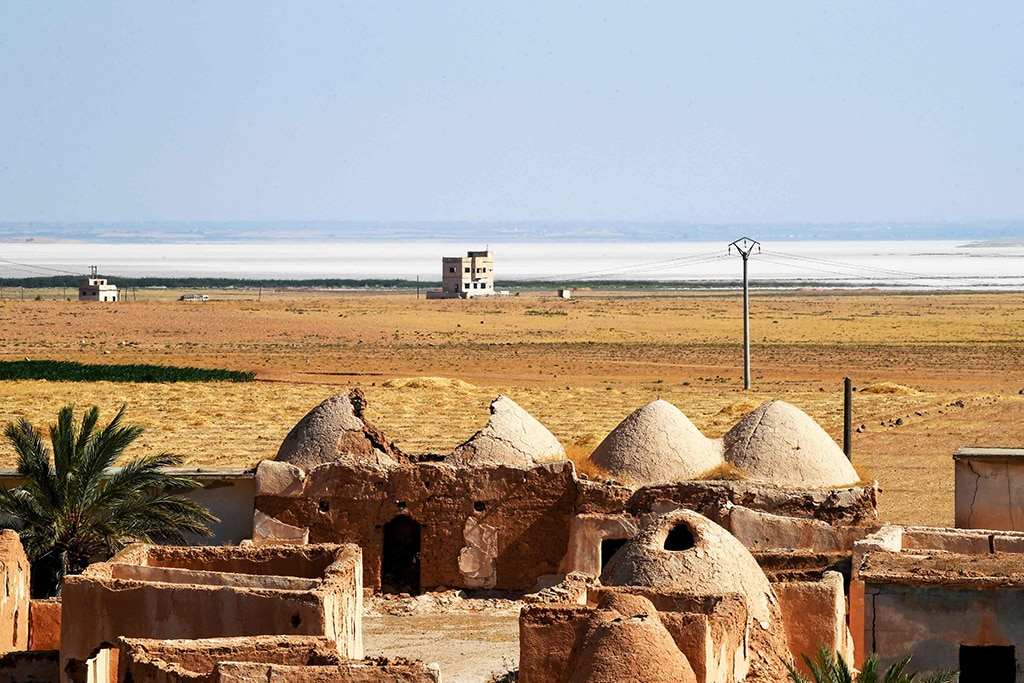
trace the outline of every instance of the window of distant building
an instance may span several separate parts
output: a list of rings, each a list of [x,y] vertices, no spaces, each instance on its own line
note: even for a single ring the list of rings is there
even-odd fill
[[[469,289],[470,287],[470,283],[465,283],[464,286],[465,289]]]
[[[449,270],[450,273],[456,273],[456,268],[454,267],[450,267]]]
[[[464,270],[465,273],[471,273],[471,269],[470,267],[466,267]]]

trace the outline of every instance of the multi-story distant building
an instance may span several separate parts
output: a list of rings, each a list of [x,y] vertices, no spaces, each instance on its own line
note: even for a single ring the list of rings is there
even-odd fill
[[[97,267],[92,265],[90,277],[82,278],[78,279],[79,301],[117,302],[118,298],[118,290],[116,285],[108,284],[106,279],[97,277]]]
[[[468,251],[466,257],[443,257],[442,262],[442,292],[428,293],[428,298],[467,298],[494,295],[493,251]]]

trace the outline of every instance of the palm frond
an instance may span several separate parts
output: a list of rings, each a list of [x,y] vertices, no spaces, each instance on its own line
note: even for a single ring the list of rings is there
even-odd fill
[[[788,671],[791,683],[813,683],[808,679],[798,670],[792,662],[784,661]]]
[[[75,446],[78,441],[79,433],[74,420],[74,404],[70,404],[61,408],[58,414],[57,424],[50,426],[50,438],[53,448],[54,466],[58,481],[65,482],[74,476],[74,462]]]
[[[183,542],[186,535],[210,535],[208,524],[217,520],[205,508],[176,494],[199,485],[188,477],[168,474],[165,468],[181,465],[181,456],[163,453],[139,458],[118,468],[112,466],[143,431],[138,425],[122,424],[126,409],[123,405],[107,426],[97,432],[99,407],[91,407],[76,426],[73,404],[60,409],[56,425],[49,427],[52,452],[43,442],[41,433],[25,419],[7,425],[3,433],[18,455],[18,469],[25,482],[19,487],[0,491],[0,526],[17,529],[32,564],[32,597],[46,597],[57,593],[63,575],[83,570],[94,556],[112,553],[134,540]]]
[[[917,674],[912,674],[908,675],[905,670],[912,656],[908,654],[904,657],[892,663],[885,671],[883,675],[883,683],[910,683]]]
[[[162,453],[154,455],[141,457],[116,470],[108,471],[106,479],[87,496],[86,505],[90,508],[102,508],[116,505],[118,501],[133,497],[137,491],[156,490],[190,490],[199,486],[193,479],[168,474],[162,469],[181,465],[182,457],[172,454]]]
[[[841,669],[839,664],[842,660],[835,651],[821,644],[818,649],[816,659],[812,660],[805,655],[804,659],[808,666],[815,681],[819,683],[850,683],[849,672],[843,661]],[[841,677],[844,670],[847,677]]]
[[[871,654],[865,661],[857,678],[857,683],[879,683],[878,674],[878,658],[877,654]]]
[[[820,646],[814,659],[803,654],[803,658],[811,672],[812,679],[809,679],[798,671],[791,663],[786,663],[791,683],[848,683],[903,683],[913,683],[917,677],[917,673],[906,670],[912,656],[908,655],[890,665],[879,679],[878,654],[873,654],[865,660],[859,673],[854,677],[849,665],[837,652],[826,646]],[[952,670],[943,670],[930,674],[920,683],[956,683],[959,679],[959,672]]]
[[[5,428],[5,436],[18,456],[17,471],[24,479],[23,488],[35,495],[42,506],[54,507],[62,505],[63,494],[55,471],[51,463],[51,452],[43,442],[41,433],[27,420],[23,418],[15,423],[9,423]]]
[[[91,489],[97,487],[109,468],[114,465],[128,447],[136,440],[143,430],[141,426],[136,425],[118,426],[124,410],[123,405],[121,410],[110,424],[91,439],[78,460],[78,472],[74,494],[80,498],[88,497]]]
[[[74,452],[77,461],[84,453],[89,443],[98,420],[99,412],[98,406],[92,406],[83,416],[74,448]],[[115,420],[119,418],[121,413],[119,413]],[[124,406],[121,407],[123,412]]]

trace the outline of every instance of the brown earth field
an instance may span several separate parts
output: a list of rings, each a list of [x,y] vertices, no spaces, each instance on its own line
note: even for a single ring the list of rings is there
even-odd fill
[[[750,294],[753,390],[743,391],[742,300],[736,293],[576,291],[572,300],[559,300],[551,291],[480,300],[426,300],[409,293],[211,290],[208,303],[180,303],[174,290],[139,290],[117,305],[66,301],[60,290],[0,301],[0,360],[46,359],[101,363],[150,363],[254,371],[256,382],[151,384],[0,381],[0,424],[25,416],[44,428],[63,404],[100,405],[107,420],[122,403],[129,406],[129,419],[146,427],[133,453],[178,452],[194,466],[251,466],[273,455],[290,428],[318,402],[350,386],[362,386],[368,400],[367,416],[407,453],[446,453],[486,424],[489,402],[499,394],[509,395],[559,437],[583,472],[590,452],[628,413],[658,397],[676,404],[708,437],[718,437],[760,403],[780,398],[804,410],[841,444],[844,376],[855,381],[853,461],[863,479],[879,482],[879,513],[884,520],[912,524],[953,524],[953,453],[958,446],[1024,446],[1024,297],[1019,293],[927,293],[803,291],[754,291]],[[14,452],[0,446],[0,466],[13,466]]]

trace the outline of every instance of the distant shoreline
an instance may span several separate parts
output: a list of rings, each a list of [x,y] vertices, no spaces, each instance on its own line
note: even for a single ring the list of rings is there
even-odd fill
[[[370,293],[427,291],[441,288],[441,281],[421,281],[402,279],[301,279],[257,280],[245,278],[134,278],[100,274],[125,292],[133,289],[182,291],[189,293],[208,291],[295,291],[331,293]],[[675,280],[521,280],[496,281],[495,290],[507,290],[510,294],[568,289],[581,293],[624,292],[689,292],[726,293],[738,291],[743,286],[740,279],[679,281]],[[932,287],[883,282],[839,282],[832,280],[756,280],[749,285],[753,291],[784,293],[789,292],[855,293],[876,292],[883,294],[919,293],[938,294],[1003,292],[1020,290],[1018,284],[1001,286],[997,283],[986,286],[936,289]],[[77,287],[77,276],[55,276],[54,277],[0,278],[0,290],[50,290]],[[8,293],[3,298],[15,298]]]

